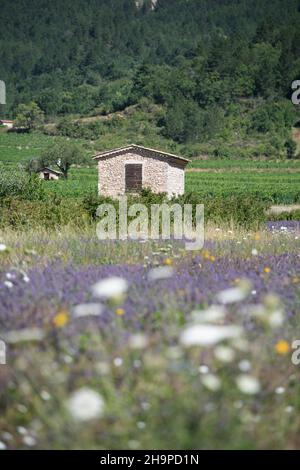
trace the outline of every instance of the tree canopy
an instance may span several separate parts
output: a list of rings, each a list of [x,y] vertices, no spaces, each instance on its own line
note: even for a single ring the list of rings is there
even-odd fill
[[[244,101],[249,100],[248,112],[243,125],[250,131],[263,132],[295,122],[294,110],[287,110],[287,102],[290,98],[292,81],[300,78],[300,0],[225,0],[158,0],[154,9],[152,1],[118,0],[51,0],[1,0],[0,54],[0,78],[5,80],[7,87],[7,113],[33,128],[38,121],[38,109],[48,118],[52,116],[107,114],[120,111],[145,99],[163,108],[164,115],[158,124],[166,137],[180,143],[204,139],[214,135],[221,130],[225,119],[239,107],[240,117],[244,118]]]
[[[67,179],[69,171],[72,165],[76,164],[87,163],[86,158],[82,153],[77,145],[74,144],[67,141],[60,141],[62,142],[57,142],[53,145],[49,146],[42,154],[40,158],[37,161],[37,167],[40,168],[55,166],[62,174],[65,179]]]

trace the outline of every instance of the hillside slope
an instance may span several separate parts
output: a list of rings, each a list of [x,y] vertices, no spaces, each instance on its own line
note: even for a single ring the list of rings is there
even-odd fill
[[[249,155],[283,156],[291,137],[291,128],[299,119],[299,108],[290,103],[291,82],[300,76],[300,0],[226,0],[159,0],[155,3],[151,0],[65,0],[29,0],[1,1],[0,52],[0,77],[7,82],[7,97],[6,116],[17,116],[19,103],[36,102],[49,120],[74,119],[88,116],[115,115],[116,119],[106,125],[97,126],[85,121],[75,128],[63,122],[63,135],[96,139],[107,133],[107,127],[128,138],[131,132],[144,142],[150,135],[165,139],[172,145],[183,145],[189,147],[184,152],[192,156],[203,152],[226,156],[233,146],[247,152],[251,148]],[[127,124],[118,118],[120,112],[136,108],[137,112],[126,116]],[[88,130],[79,128],[82,124],[91,126]],[[203,143],[208,143],[208,148],[203,148]]]

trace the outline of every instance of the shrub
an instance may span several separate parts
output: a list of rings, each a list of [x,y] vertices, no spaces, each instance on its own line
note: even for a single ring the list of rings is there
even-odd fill
[[[56,196],[52,196],[42,201],[32,200],[24,200],[19,197],[14,197],[6,198],[1,200],[0,222],[0,227],[13,227],[17,229],[31,229],[35,227],[43,227],[47,229],[52,229],[61,227],[67,225],[72,225],[78,227],[84,226],[89,220],[87,215],[80,205],[78,201],[68,199],[67,201]]]
[[[29,175],[24,172],[20,171],[15,171],[1,170],[0,177],[0,198],[10,197],[17,196],[23,199],[32,200],[41,200],[45,198],[45,192],[44,187],[42,181],[35,175]]]
[[[128,199],[128,205],[135,203],[139,203],[147,205],[149,215],[151,204],[160,204],[165,203],[172,204],[179,203],[180,205],[189,204],[193,205],[193,210],[199,204],[204,204],[205,208],[205,220],[219,225],[233,225],[243,227],[247,229],[258,228],[260,224],[266,221],[266,212],[271,203],[256,197],[246,197],[238,195],[226,197],[210,197],[202,199],[200,195],[194,192],[187,193],[181,196],[168,199],[165,193],[155,194],[149,189],[144,189],[140,196],[130,196]],[[110,198],[106,198],[98,196],[90,195],[83,200],[83,207],[87,212],[92,220],[97,220],[96,211],[99,205],[103,203],[108,203],[113,204],[118,210],[118,201]]]
[[[224,197],[209,197],[201,200],[201,196],[196,193],[188,193],[176,199],[178,203],[185,204],[190,204],[194,205],[203,203],[205,210],[205,222],[211,222],[221,226],[226,225],[231,225],[240,226],[249,229],[257,229],[262,223],[266,221],[266,212],[270,205],[270,203],[259,198],[255,197],[235,195]]]
[[[39,199],[32,197],[33,189],[27,189],[29,197],[18,194],[10,194],[0,200],[1,211],[0,216],[0,226],[26,227],[41,226],[48,228],[54,228],[66,225],[72,225],[78,227],[97,221],[96,211],[100,204],[111,204],[115,207],[118,218],[119,203],[117,199],[90,194],[83,199],[60,198],[56,195],[49,195]],[[200,195],[194,192],[168,199],[165,193],[155,194],[145,188],[139,196],[128,196],[128,207],[132,204],[138,203],[146,205],[149,216],[151,212],[149,207],[153,204],[159,204],[166,203],[171,205],[177,203],[181,205],[192,204],[194,211],[197,204],[204,204],[205,210],[205,222],[217,224],[221,226],[238,226],[248,229],[257,229],[266,219],[266,213],[270,203],[257,197],[237,195],[222,197],[207,197],[202,199]]]
[[[118,201],[108,197],[98,196],[97,194],[93,194],[91,193],[86,196],[82,201],[81,206],[86,212],[91,220],[96,220],[97,216],[96,217],[96,212],[99,205],[107,203],[108,204],[113,204],[116,208],[118,204]]]

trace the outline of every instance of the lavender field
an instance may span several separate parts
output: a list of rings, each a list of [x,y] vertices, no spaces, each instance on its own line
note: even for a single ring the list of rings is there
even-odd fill
[[[300,340],[299,320],[300,310],[300,228],[297,222],[270,222],[259,232],[207,227],[205,247],[200,251],[188,252],[180,242],[99,242],[92,228],[82,229],[80,233],[66,228],[60,231],[0,232],[0,317],[1,339],[6,343],[6,365],[0,365],[0,449],[7,449],[168,449],[226,449],[299,448],[300,379],[296,340]]]

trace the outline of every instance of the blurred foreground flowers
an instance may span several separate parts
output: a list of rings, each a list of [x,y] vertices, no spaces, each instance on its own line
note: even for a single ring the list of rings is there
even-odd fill
[[[7,365],[0,366],[0,449],[42,448],[129,449],[148,448],[294,448],[299,447],[299,409],[300,377],[297,369],[290,361],[291,347],[299,322],[300,283],[290,282],[300,275],[300,257],[285,250],[286,238],[282,239],[282,249],[272,255],[261,247],[253,256],[252,235],[236,254],[226,245],[190,255],[174,250],[170,244],[143,255],[139,263],[100,265],[88,263],[71,264],[55,261],[22,267],[22,272],[5,267],[0,274],[0,303],[1,337],[7,344]],[[255,236],[255,243],[261,243],[261,236]],[[128,245],[128,249],[135,249],[135,245]]]

